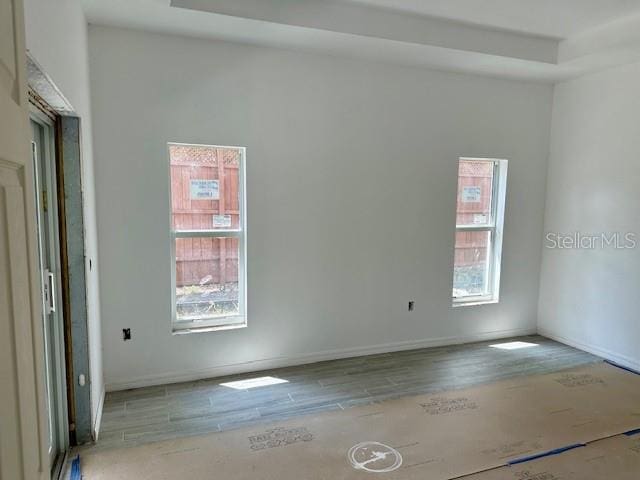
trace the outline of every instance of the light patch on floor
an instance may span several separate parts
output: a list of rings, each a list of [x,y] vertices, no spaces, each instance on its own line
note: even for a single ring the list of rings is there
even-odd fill
[[[490,345],[491,348],[494,348],[506,350],[514,350],[535,347],[539,344],[517,341],[513,342],[509,342],[497,344]]]
[[[224,383],[220,383],[219,385],[238,390],[243,390],[260,387],[280,384],[284,383],[288,383],[288,381],[284,379],[268,376],[260,377]]]

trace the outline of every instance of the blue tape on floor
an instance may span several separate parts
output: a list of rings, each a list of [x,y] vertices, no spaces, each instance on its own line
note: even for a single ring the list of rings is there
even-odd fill
[[[539,454],[521,458],[508,462],[508,465],[514,465],[523,463],[549,456],[558,455],[567,451],[587,446],[584,444],[580,443],[552,450]]]
[[[78,455],[73,459],[72,464],[70,478],[70,480],[82,480],[81,470],[80,465],[80,456]]]
[[[636,429],[624,433],[624,435],[629,436],[634,436],[640,434],[640,429]]]
[[[633,369],[619,364],[609,360],[605,360],[605,363],[621,369],[634,374],[636,375],[640,375],[640,372],[637,371]]]

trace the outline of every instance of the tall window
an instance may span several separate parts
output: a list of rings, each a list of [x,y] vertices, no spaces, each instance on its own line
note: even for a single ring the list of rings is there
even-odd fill
[[[459,162],[453,285],[453,299],[454,305],[473,303],[495,302],[499,299],[500,263],[502,244],[502,232],[506,191],[507,160],[461,158]]]
[[[245,148],[178,144],[169,144],[171,201],[172,249],[173,274],[172,278],[173,300],[172,305],[173,327],[175,331],[236,327],[246,325],[244,175]]]

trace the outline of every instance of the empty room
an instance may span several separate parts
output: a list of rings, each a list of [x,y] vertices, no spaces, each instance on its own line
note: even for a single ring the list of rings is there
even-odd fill
[[[640,0],[0,0],[0,366],[0,478],[8,480],[366,480],[639,480],[640,469]]]

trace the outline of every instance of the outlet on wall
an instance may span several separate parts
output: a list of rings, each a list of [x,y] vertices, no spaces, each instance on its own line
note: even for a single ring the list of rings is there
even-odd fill
[[[123,330],[123,340],[126,341],[131,339],[131,330],[130,328],[126,328],[124,329]]]

